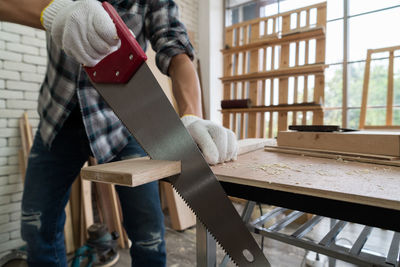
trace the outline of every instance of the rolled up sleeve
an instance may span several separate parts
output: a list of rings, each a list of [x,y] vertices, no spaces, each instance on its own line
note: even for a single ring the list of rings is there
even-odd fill
[[[192,60],[194,56],[194,50],[192,45],[190,42],[185,26],[179,21],[178,16],[179,18],[178,8],[175,2],[171,0],[153,0],[147,13],[145,19],[145,34],[147,39],[149,39],[153,49],[156,53],[156,63],[161,72],[168,75],[168,70],[171,59],[176,55],[186,53]]]

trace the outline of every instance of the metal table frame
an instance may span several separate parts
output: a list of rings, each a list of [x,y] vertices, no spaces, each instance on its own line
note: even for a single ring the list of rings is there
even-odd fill
[[[362,266],[374,266],[399,267],[400,227],[400,211],[348,202],[268,189],[226,182],[220,182],[228,195],[249,200],[242,215],[243,220],[247,223],[250,231],[282,242],[330,256],[329,266],[335,266],[335,258]],[[197,222],[197,266],[206,267],[216,266],[216,243],[204,228],[200,222]],[[373,227],[395,231],[387,256],[383,257],[361,251]],[[335,244],[335,238],[348,222],[352,222],[366,225],[353,245],[351,249]],[[306,234],[324,217],[331,217],[331,229],[319,243],[312,242],[301,238]],[[315,214],[313,218],[298,228],[295,232],[289,235],[278,232],[301,216],[305,212]],[[254,222],[248,222],[256,202],[282,207],[263,215]],[[267,229],[261,225],[287,209],[295,210]],[[226,257],[221,264],[222,267],[227,261]]]

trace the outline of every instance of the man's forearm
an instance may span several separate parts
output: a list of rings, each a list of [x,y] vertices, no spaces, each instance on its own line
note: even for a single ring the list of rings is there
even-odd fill
[[[0,21],[6,21],[21,24],[32,27],[43,29],[43,27],[40,22],[40,16],[42,11],[52,0],[0,0]]]
[[[179,113],[180,116],[187,114],[195,115],[202,118],[201,99],[201,94],[199,80],[195,69],[193,64],[190,59],[186,54],[180,54],[173,57],[170,64],[168,71],[172,81],[172,88],[174,96],[178,105]]]

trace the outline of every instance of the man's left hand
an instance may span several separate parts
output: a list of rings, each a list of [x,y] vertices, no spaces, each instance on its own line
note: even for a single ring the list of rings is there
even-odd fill
[[[198,117],[191,115],[184,115],[181,120],[201,150],[205,159],[209,164],[213,165],[237,159],[237,154],[238,146],[236,136],[232,131],[208,120],[204,120]]]

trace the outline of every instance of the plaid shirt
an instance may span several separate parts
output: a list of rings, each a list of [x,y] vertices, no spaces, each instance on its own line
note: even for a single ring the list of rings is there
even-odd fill
[[[49,147],[71,112],[79,104],[83,116],[83,120],[93,154],[99,163],[108,162],[125,147],[131,137],[130,134],[113,112],[102,99],[91,84],[88,77],[80,65],[62,51],[52,42],[51,37],[47,34],[48,67],[46,75],[40,91],[38,111],[40,115],[39,131],[45,144]],[[178,8],[172,0],[109,0],[127,25],[134,33],[138,42],[146,52],[147,40],[150,40],[153,50],[157,53],[156,62],[159,69],[166,75],[172,57],[178,54],[186,53],[193,59],[193,48],[187,35],[185,27],[178,19]]]

